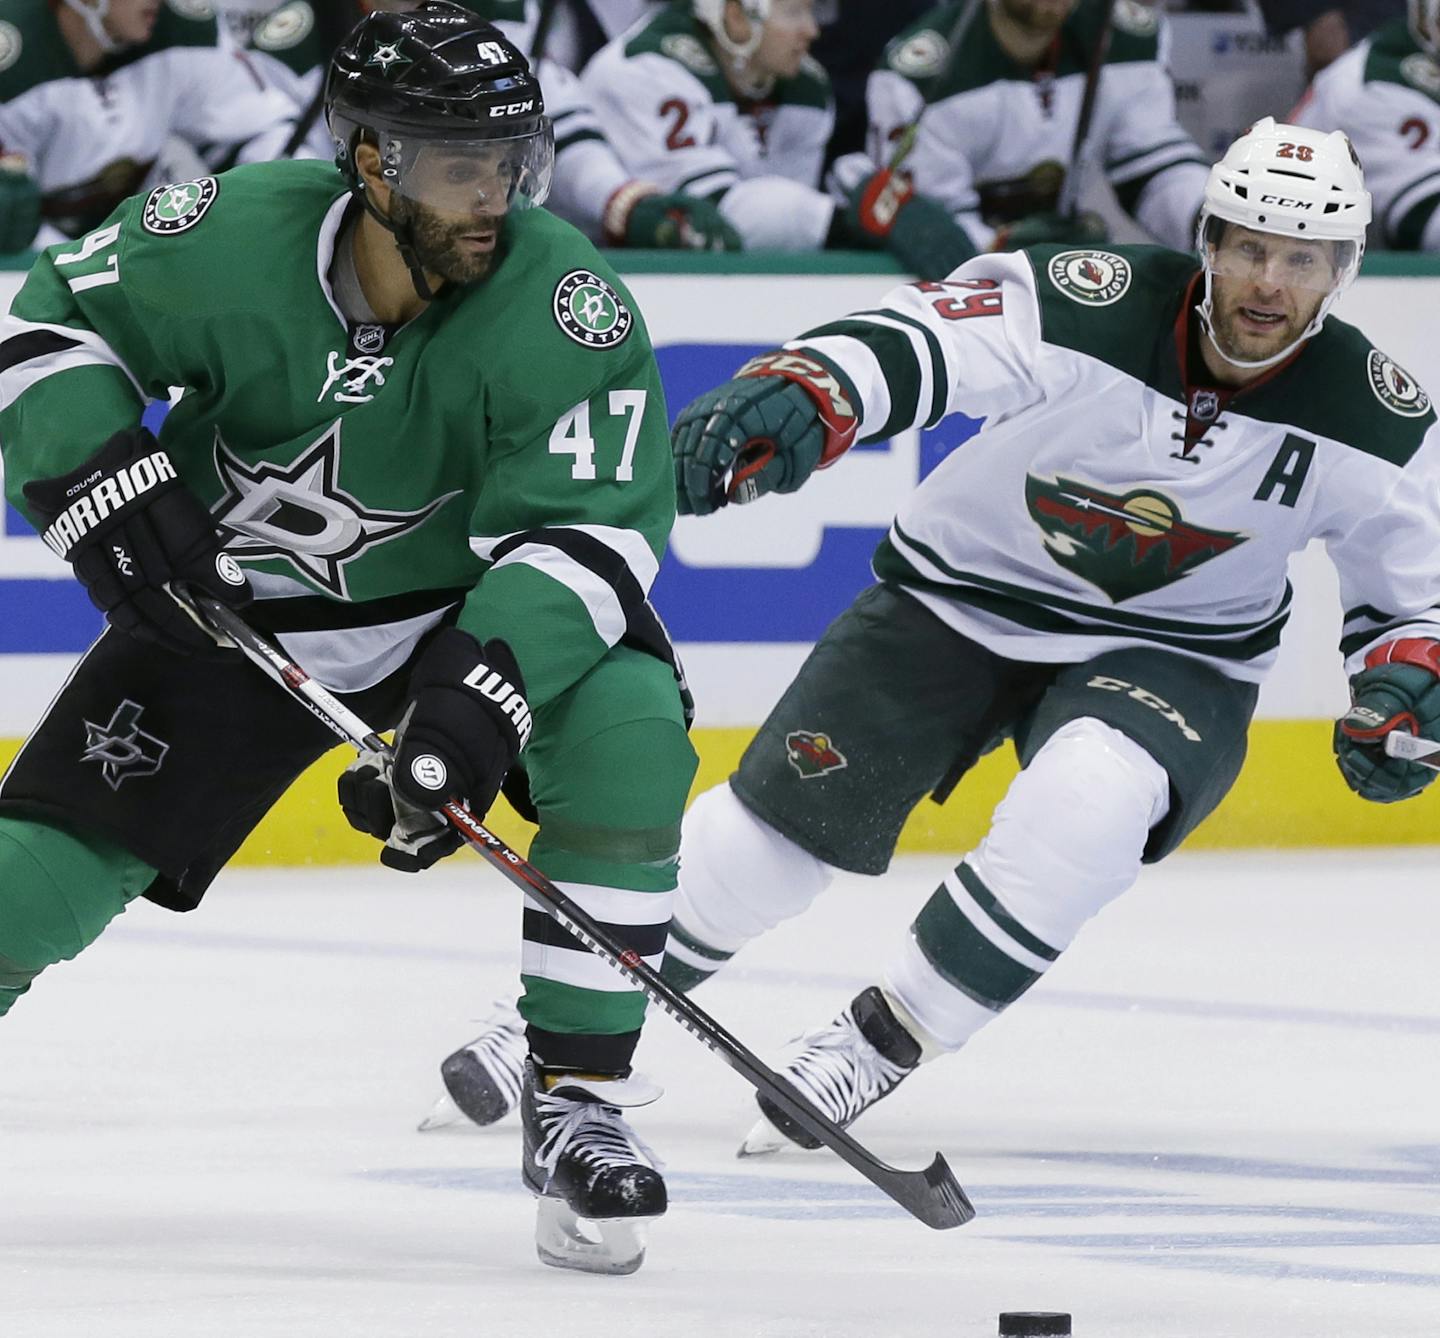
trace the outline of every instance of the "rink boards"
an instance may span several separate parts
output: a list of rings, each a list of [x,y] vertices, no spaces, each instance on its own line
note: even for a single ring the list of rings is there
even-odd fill
[[[852,454],[841,467],[818,476],[795,498],[774,498],[706,520],[681,519],[654,592],[694,682],[700,714],[695,736],[702,760],[698,789],[726,776],[751,733],[829,620],[869,581],[868,559],[901,499],[974,428],[952,418],[934,432],[910,433]],[[1296,599],[1276,670],[1262,692],[1249,760],[1235,791],[1190,842],[1201,847],[1434,842],[1440,832],[1440,796],[1386,808],[1363,803],[1347,791],[1330,760],[1329,722],[1347,700],[1337,650],[1339,606],[1335,580],[1322,553],[1312,549],[1291,564]],[[811,325],[875,303],[899,277],[885,260],[749,256],[718,273],[711,259],[635,256],[621,268],[652,333],[672,414],[697,392],[724,380],[743,359]],[[8,757],[99,628],[98,616],[66,570],[8,506],[0,523],[0,757]],[[1440,261],[1375,257],[1338,310],[1426,385],[1440,391],[1440,349],[1435,346],[1433,312],[1440,308]],[[334,804],[333,776],[345,760],[338,751],[315,768],[277,808],[241,853],[246,862],[323,863],[374,858],[371,846],[345,829]],[[923,803],[906,830],[903,849],[964,850],[978,838],[1014,767],[1008,756],[984,762],[945,808]],[[24,274],[0,271],[0,302],[8,303]],[[519,840],[524,827],[513,819],[508,834]]]

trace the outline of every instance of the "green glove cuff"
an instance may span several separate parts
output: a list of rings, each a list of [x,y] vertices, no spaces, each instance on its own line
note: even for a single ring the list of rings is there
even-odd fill
[[[974,242],[945,206],[927,196],[918,194],[911,197],[897,215],[887,239],[888,248],[906,270],[925,280],[940,280],[978,252]]]

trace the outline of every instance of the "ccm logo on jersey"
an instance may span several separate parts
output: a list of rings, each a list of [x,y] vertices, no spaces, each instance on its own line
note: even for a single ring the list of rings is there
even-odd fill
[[[510,719],[518,734],[519,744],[523,748],[529,737],[533,723],[530,709],[524,695],[500,673],[481,662],[476,664],[462,681],[498,706],[501,714]]]
[[[176,479],[177,474],[165,450],[158,450],[119,469],[69,505],[46,530],[42,536],[47,545],[62,558],[66,557],[74,543],[138,497],[165,481]]]
[[[513,117],[532,110],[534,106],[534,99],[519,103],[515,103],[492,107],[489,112],[489,117]]]

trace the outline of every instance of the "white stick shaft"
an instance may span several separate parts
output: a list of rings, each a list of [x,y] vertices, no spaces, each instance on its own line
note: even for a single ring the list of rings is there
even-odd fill
[[[1385,752],[1389,756],[1417,763],[1440,771],[1440,744],[1400,730],[1393,730],[1385,735]]]

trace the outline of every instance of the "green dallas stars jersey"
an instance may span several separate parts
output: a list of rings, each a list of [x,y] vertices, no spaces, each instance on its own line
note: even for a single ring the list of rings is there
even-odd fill
[[[312,161],[250,166],[127,201],[103,228],[42,254],[0,331],[0,426],[7,498],[24,510],[23,483],[76,468],[112,433],[137,421],[143,398],[185,387],[160,434],[184,480],[211,509],[257,589],[256,623],[271,628],[317,677],[347,692],[376,682],[402,664],[419,636],[459,603],[459,624],[481,639],[503,636],[516,652],[532,705],[543,704],[581,676],[627,631],[627,616],[650,586],[675,516],[665,405],[647,332],[620,282],[581,235],[541,209],[508,217],[498,265],[485,282],[445,294],[404,328],[345,324],[326,277],[349,197],[333,167]]]
[[[1313,539],[1323,540],[1339,574],[1345,617],[1341,644],[1352,668],[1370,645],[1403,634],[1440,638],[1440,433],[1427,393],[1356,330],[1333,317],[1286,367],[1225,403],[1212,390],[1183,384],[1179,315],[1198,267],[1192,256],[1139,246],[1089,251],[1037,246],[1024,253],[976,257],[945,282],[898,287],[877,308],[813,330],[786,346],[815,354],[848,381],[864,441],[939,422],[953,412],[987,420],[979,433],[949,454],[903,505],[874,562],[877,574],[908,589],[948,624],[1006,658],[1043,663],[1078,662],[1119,647],[1146,643],[1200,658],[1233,678],[1257,683],[1271,666],[1291,601],[1286,559]]]

